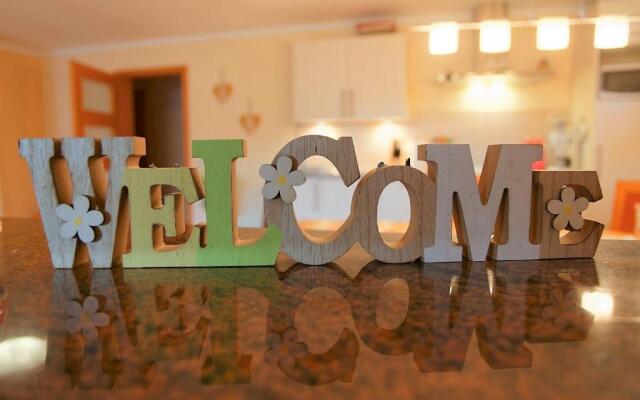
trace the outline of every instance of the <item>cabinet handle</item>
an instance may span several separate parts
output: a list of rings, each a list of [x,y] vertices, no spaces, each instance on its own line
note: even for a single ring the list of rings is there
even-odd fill
[[[352,89],[350,89],[349,92],[349,115],[350,117],[354,117],[355,111],[355,91]]]
[[[348,94],[347,89],[342,89],[341,92],[341,116],[345,118],[348,114]]]

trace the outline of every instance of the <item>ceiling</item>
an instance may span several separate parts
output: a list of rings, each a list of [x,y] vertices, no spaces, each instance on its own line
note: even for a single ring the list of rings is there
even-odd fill
[[[261,29],[295,25],[314,24],[385,16],[400,17],[423,17],[427,20],[454,15],[470,18],[472,8],[475,4],[492,2],[481,0],[146,0],[0,0],[0,41],[43,50],[54,50],[67,48],[211,33]],[[587,0],[511,0],[510,5],[512,10],[551,7],[578,10],[578,4],[591,2]]]

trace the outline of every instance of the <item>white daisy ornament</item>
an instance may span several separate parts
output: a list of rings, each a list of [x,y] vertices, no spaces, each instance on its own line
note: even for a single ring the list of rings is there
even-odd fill
[[[61,220],[65,221],[60,230],[60,235],[66,239],[70,239],[77,235],[82,242],[89,243],[95,241],[95,233],[93,228],[99,225],[103,222],[104,218],[103,214],[97,210],[89,210],[90,204],[89,199],[85,196],[77,196],[73,202],[73,206],[65,204],[60,204],[56,209],[56,214]]]
[[[287,203],[292,203],[296,198],[296,192],[293,186],[299,186],[305,183],[306,177],[302,171],[298,170],[292,170],[293,163],[291,158],[286,156],[282,156],[277,160],[276,167],[269,164],[262,165],[259,170],[259,174],[266,182],[262,190],[263,197],[266,199],[275,199],[279,194],[283,201]]]
[[[302,342],[298,341],[298,331],[294,328],[289,328],[281,335],[274,332],[269,333],[266,338],[266,341],[269,348],[264,352],[264,360],[268,363],[272,364],[279,363],[290,367],[294,364],[296,359],[306,356],[308,353],[307,345]]]
[[[569,225],[573,230],[578,230],[582,228],[584,224],[584,219],[581,214],[584,211],[588,208],[589,200],[583,196],[576,199],[575,189],[566,186],[561,192],[561,200],[554,199],[549,201],[546,208],[549,213],[556,215],[553,221],[553,226],[555,230],[560,231],[565,230]]]
[[[78,302],[74,300],[67,302],[64,307],[65,312],[68,316],[65,326],[65,330],[71,334],[75,334],[79,332],[87,339],[93,339],[97,337],[97,327],[105,327],[109,325],[110,319],[109,315],[103,312],[98,312],[99,306],[99,302],[97,298],[93,296],[88,296],[84,301],[82,305]]]

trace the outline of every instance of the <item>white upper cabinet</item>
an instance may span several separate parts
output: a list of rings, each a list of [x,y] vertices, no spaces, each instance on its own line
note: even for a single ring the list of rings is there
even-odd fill
[[[317,119],[332,119],[346,114],[346,85],[348,73],[348,66],[347,51],[348,43],[344,40],[330,40],[315,42],[303,42],[295,44],[293,53],[294,73],[294,115],[296,120],[301,121]]]
[[[357,119],[367,119],[407,117],[406,92],[405,43],[401,35],[386,35],[384,36],[368,36],[351,39],[349,55],[350,77],[350,97],[352,116]]]
[[[407,117],[406,92],[405,42],[403,36],[395,34],[300,42],[296,43],[293,50],[293,63],[294,119],[298,122],[305,122],[317,120],[362,120]]]

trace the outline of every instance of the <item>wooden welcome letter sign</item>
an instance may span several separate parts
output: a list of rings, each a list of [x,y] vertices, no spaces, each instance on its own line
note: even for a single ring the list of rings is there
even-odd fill
[[[28,161],[54,268],[68,268],[89,260],[95,268],[107,268],[122,260],[125,267],[195,267],[273,265],[280,250],[301,263],[319,265],[332,262],[358,243],[376,260],[390,263],[423,262],[454,262],[466,259],[474,261],[593,257],[602,234],[603,225],[583,218],[582,213],[590,203],[602,199],[597,173],[590,171],[532,171],[531,165],[542,156],[542,147],[538,145],[495,145],[488,148],[480,180],[477,185],[469,145],[420,145],[418,149],[419,167],[382,165],[361,177],[353,141],[347,137],[336,140],[322,136],[304,136],[291,141],[257,172],[265,182],[262,190],[267,229],[258,240],[242,242],[237,238],[234,171],[235,160],[246,154],[242,140],[209,140],[193,142],[193,154],[204,161],[204,172],[194,168],[139,168],[139,159],[145,152],[144,139],[121,137],[96,141],[90,138],[48,139],[24,139],[20,141],[20,154]],[[293,208],[297,187],[305,183],[305,174],[298,167],[310,156],[322,156],[334,164],[346,186],[356,184],[349,217],[337,231],[322,239],[309,235],[298,225]],[[411,217],[408,229],[401,239],[392,243],[384,241],[377,227],[377,207],[381,193],[391,182],[401,182],[409,193]],[[125,248],[130,231],[130,248]],[[452,236],[452,223],[457,237]]]
[[[351,214],[341,227],[327,238],[317,239],[305,234],[298,225],[293,209],[293,204],[286,202],[282,197],[265,200],[265,214],[268,225],[278,227],[283,233],[283,251],[296,260],[309,265],[317,265],[329,263],[342,255],[358,241],[375,258],[385,262],[400,263],[414,261],[423,255],[424,248],[432,245],[435,192],[435,185],[427,176],[416,169],[408,166],[384,166],[370,172],[360,179],[353,196],[351,208]],[[309,157],[318,155],[327,158],[337,169],[345,185],[349,186],[358,180],[360,176],[355,150],[351,138],[343,138],[336,140],[322,136],[306,136],[295,139],[285,146],[274,158],[274,164],[284,157],[291,159],[295,169]],[[381,237],[377,227],[377,206],[379,197],[386,186],[395,181],[401,181],[407,188],[411,202],[411,221],[407,232],[400,241],[388,246]]]

